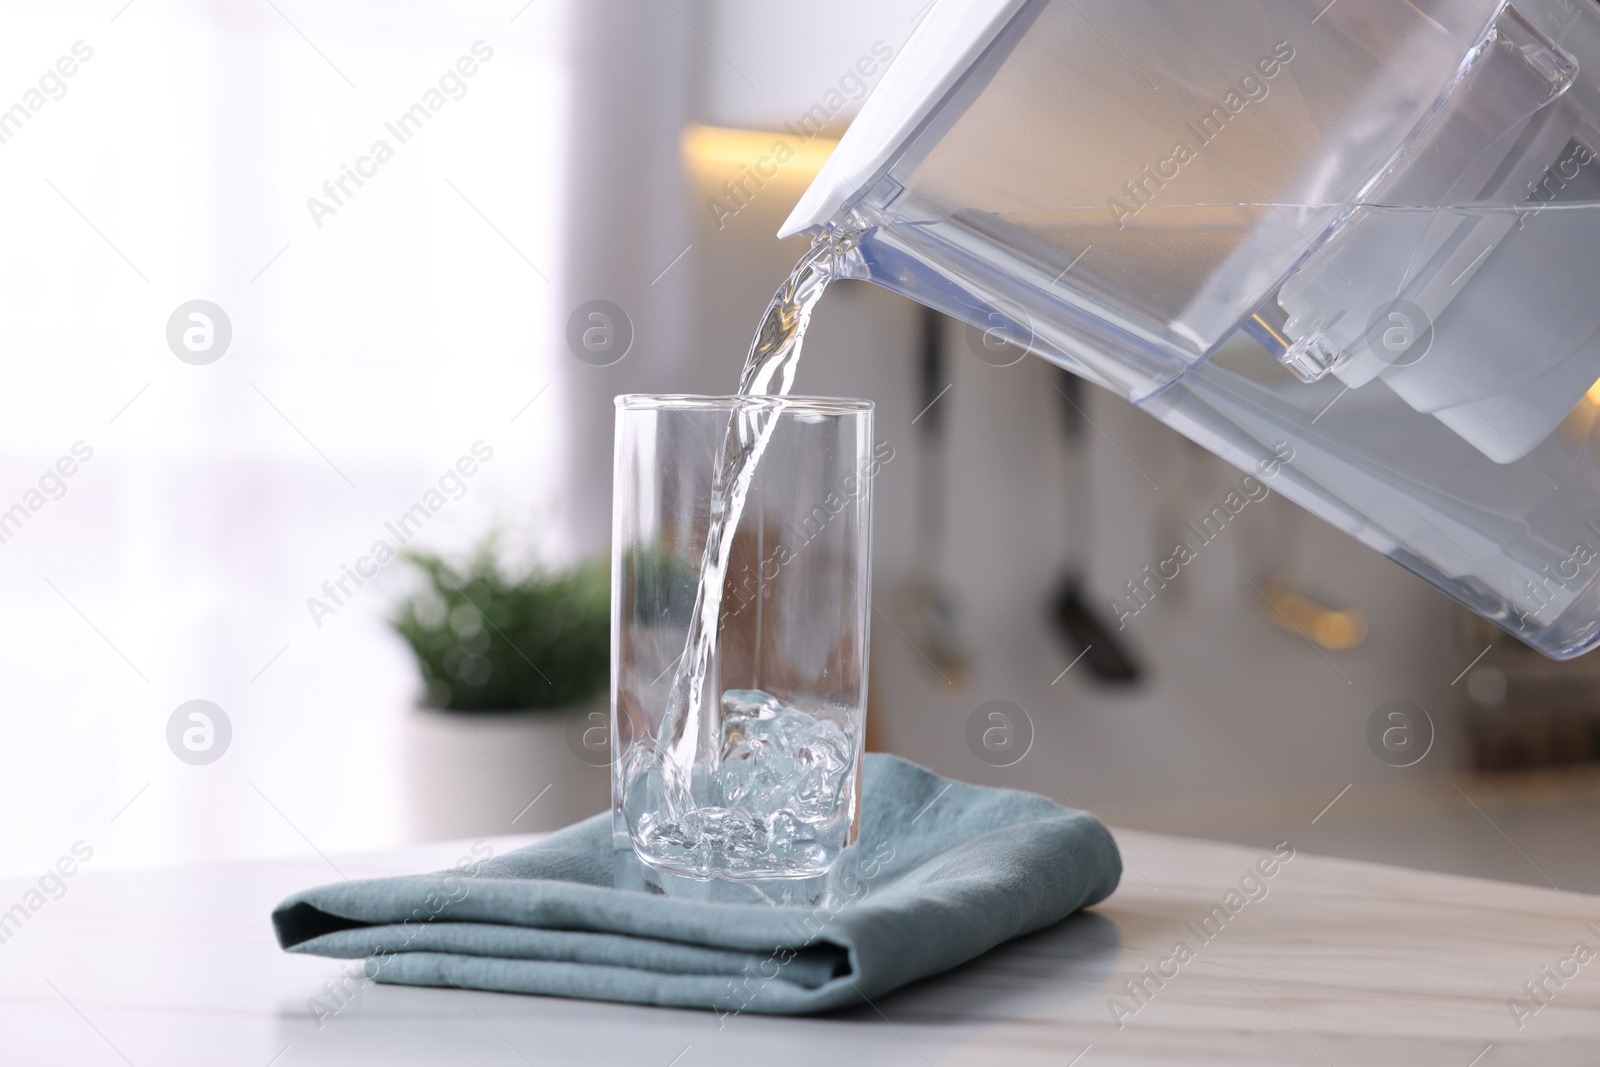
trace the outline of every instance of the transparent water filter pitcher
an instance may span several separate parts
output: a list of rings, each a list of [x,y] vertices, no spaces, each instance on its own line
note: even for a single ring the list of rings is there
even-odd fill
[[[850,271],[1020,344],[1121,395],[1242,469],[1288,456],[1273,487],[1552,657],[1570,658],[1600,643],[1600,176],[1600,6],[1583,0],[989,0],[940,0],[924,18],[783,231],[861,230]]]

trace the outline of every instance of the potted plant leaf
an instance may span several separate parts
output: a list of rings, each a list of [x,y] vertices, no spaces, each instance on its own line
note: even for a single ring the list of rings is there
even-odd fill
[[[426,551],[401,553],[420,579],[418,588],[396,608],[390,623],[413,652],[421,675],[422,695],[408,722],[405,756],[411,827],[423,839],[553,829],[605,809],[609,796],[608,750],[609,574],[604,561],[587,562],[565,569],[503,564],[496,539],[490,536],[459,563]]]

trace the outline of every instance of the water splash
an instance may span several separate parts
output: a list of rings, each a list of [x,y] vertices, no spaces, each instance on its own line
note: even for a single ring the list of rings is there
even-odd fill
[[[675,818],[663,809],[644,813],[639,826],[655,857],[679,867],[736,876],[826,870],[836,858],[846,836],[851,809],[846,802],[856,748],[855,738],[825,713],[818,717],[793,707],[760,690],[730,690],[722,694],[718,752],[720,763],[715,790],[718,802],[701,803]],[[842,720],[847,709],[827,709]]]

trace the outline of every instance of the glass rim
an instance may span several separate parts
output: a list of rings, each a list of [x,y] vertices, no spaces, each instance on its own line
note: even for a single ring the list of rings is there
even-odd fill
[[[731,411],[743,407],[772,407],[803,414],[844,415],[870,413],[876,408],[872,400],[839,397],[754,395],[638,394],[618,394],[613,401],[619,411]]]

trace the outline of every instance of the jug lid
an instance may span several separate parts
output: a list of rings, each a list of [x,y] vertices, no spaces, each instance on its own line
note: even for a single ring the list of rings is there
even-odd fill
[[[1006,25],[1030,0],[936,0],[907,42],[779,231],[778,237],[788,237],[830,221],[893,160]]]

